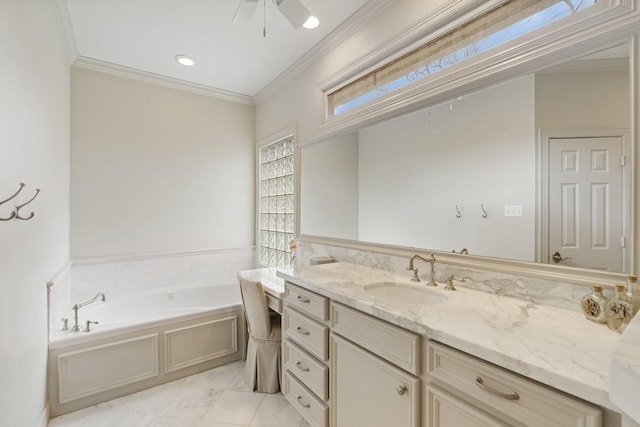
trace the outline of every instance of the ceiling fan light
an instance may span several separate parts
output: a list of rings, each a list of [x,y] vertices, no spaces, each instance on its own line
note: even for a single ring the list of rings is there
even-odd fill
[[[305,21],[305,23],[303,25],[304,28],[311,29],[317,28],[319,24],[319,20],[316,16],[312,15]]]
[[[298,29],[308,20],[311,15],[305,6],[298,0],[273,0],[274,3],[286,19],[292,24],[294,28]]]

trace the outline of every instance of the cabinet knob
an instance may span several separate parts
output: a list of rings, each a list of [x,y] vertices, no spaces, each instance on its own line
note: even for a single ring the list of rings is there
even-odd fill
[[[404,395],[407,391],[408,390],[406,386],[407,385],[399,385],[396,390],[399,396],[400,395]]]

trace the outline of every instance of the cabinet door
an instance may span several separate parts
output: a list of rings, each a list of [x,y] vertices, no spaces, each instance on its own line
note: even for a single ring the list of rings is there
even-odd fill
[[[428,422],[427,427],[504,427],[509,425],[496,419],[465,402],[433,385],[426,386],[427,398],[427,418]]]
[[[419,427],[420,420],[419,416],[420,392],[419,379],[413,376],[345,339],[332,334],[331,339],[331,402],[333,427],[352,427],[356,426],[379,427]]]

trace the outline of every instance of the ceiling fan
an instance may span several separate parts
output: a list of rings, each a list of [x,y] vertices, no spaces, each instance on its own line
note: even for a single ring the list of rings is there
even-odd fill
[[[306,28],[316,28],[319,24],[319,20],[309,12],[309,10],[302,4],[300,0],[270,0],[295,29],[299,29],[302,25]],[[233,19],[232,23],[245,23],[250,21],[254,14],[260,0],[240,0]],[[263,36],[266,36],[266,24],[263,30]],[[265,8],[267,0],[262,0]]]

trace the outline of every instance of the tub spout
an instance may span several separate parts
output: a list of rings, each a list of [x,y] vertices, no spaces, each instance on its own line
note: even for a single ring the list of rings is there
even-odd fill
[[[89,300],[82,303],[76,304],[71,308],[74,310],[74,326],[70,327],[71,332],[78,332],[83,329],[78,325],[78,310],[82,307],[90,304],[96,302],[100,298],[102,302],[106,302],[106,298],[105,293],[99,292],[95,297]]]

